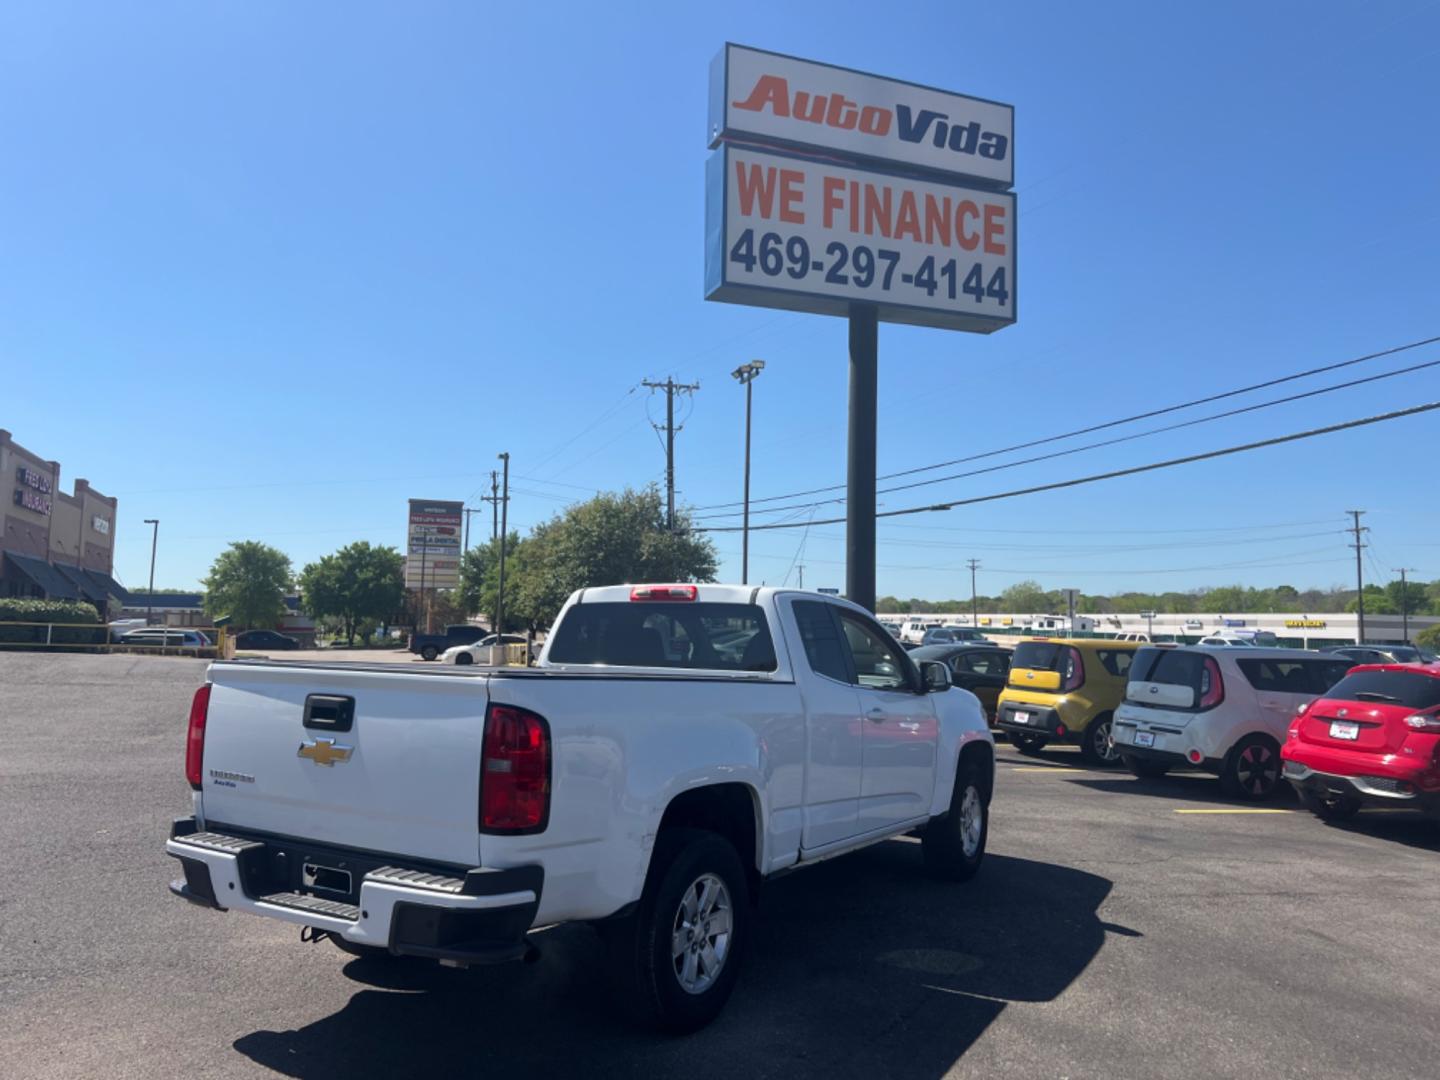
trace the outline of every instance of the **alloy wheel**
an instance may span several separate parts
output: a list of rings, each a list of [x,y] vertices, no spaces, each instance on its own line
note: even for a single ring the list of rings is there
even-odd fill
[[[731,895],[723,880],[716,875],[706,873],[696,879],[684,892],[673,922],[671,955],[675,974],[681,988],[691,994],[701,994],[710,988],[719,976],[729,956],[733,923]]]

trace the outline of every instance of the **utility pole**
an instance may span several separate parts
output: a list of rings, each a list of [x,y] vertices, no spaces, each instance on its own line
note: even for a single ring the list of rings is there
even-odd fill
[[[667,529],[674,531],[675,490],[674,449],[674,437],[678,430],[674,422],[674,398],[676,393],[699,391],[699,383],[687,384],[675,383],[672,377],[668,377],[664,383],[642,380],[641,385],[654,390],[664,390],[666,394],[666,422],[664,426],[666,458],[666,519]]]
[[[147,595],[146,618],[146,626],[151,625],[154,588],[154,576],[156,557],[156,551],[158,543],[158,519],[144,519],[144,523],[152,525],[152,555],[150,567],[149,591]]]
[[[498,455],[503,464],[503,493],[500,497],[501,501],[501,518],[499,544],[499,559],[495,631],[496,639],[495,645],[492,649],[492,663],[496,662],[496,655],[500,657],[499,663],[504,663],[503,627],[504,607],[506,531],[508,527],[508,469],[510,456],[506,451]]]
[[[1408,628],[1408,597],[1407,576],[1408,572],[1414,572],[1414,568],[1398,568],[1395,572],[1399,573],[1402,587],[1401,592],[1401,598],[1403,633],[1404,644],[1410,644]]]
[[[497,541],[499,537],[499,511],[498,472],[492,469],[492,475],[491,496],[481,496],[482,501],[489,501],[492,505],[492,542]]]
[[[972,579],[972,621],[974,626],[978,627],[979,623],[978,618],[978,595],[976,589],[976,572],[980,565],[980,561],[972,558],[968,560],[967,566],[970,570]]]
[[[1355,539],[1353,545],[1356,557],[1358,634],[1357,644],[1364,644],[1366,639],[1365,626],[1362,559],[1361,554],[1364,547],[1361,538],[1363,532],[1367,532],[1369,528],[1362,528],[1360,524],[1360,518],[1366,512],[1361,510],[1349,510],[1345,512],[1352,515],[1354,523],[1352,527]]]

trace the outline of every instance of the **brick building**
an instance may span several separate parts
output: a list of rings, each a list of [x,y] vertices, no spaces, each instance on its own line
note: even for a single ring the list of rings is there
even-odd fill
[[[0,480],[5,484],[0,501],[0,596],[88,600],[106,615],[125,603],[129,596],[113,577],[117,500],[94,489],[84,478],[74,481],[72,494],[60,491],[60,462],[43,458],[15,442],[10,432],[0,428]]]

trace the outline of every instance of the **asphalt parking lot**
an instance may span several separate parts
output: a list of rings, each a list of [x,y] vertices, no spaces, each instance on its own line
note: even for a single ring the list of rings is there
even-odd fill
[[[1069,749],[1027,759],[1003,746],[987,864],[969,886],[938,885],[921,875],[918,844],[896,840],[773,882],[763,894],[759,929],[734,998],[714,1026],[686,1039],[662,1038],[628,1027],[609,996],[596,935],[580,925],[542,933],[540,963],[465,971],[353,961],[327,944],[301,945],[292,926],[192,908],[166,892],[176,866],[162,851],[168,823],[191,803],[181,770],[186,709],[206,663],[175,658],[0,654],[0,1075],[21,1078],[290,1076],[311,1079],[444,1075],[991,1077],[1422,1077],[1435,1075],[1440,971],[1433,958],[1440,889],[1440,831],[1407,813],[1364,813],[1350,827],[1327,827],[1283,800],[1259,814],[1222,800],[1212,779],[1193,774],[1152,782],[1083,768]]]

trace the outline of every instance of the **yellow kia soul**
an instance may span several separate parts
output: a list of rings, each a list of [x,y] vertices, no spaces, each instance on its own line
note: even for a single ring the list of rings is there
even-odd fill
[[[1022,753],[1033,754],[1051,740],[1078,743],[1085,760],[1096,763],[1116,763],[1119,759],[1110,739],[1113,711],[1123,700],[1129,667],[1141,643],[1101,639],[1040,639],[1021,641],[1014,650],[1007,684],[997,703],[998,727],[1006,732],[1010,740]]]

